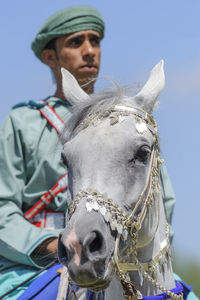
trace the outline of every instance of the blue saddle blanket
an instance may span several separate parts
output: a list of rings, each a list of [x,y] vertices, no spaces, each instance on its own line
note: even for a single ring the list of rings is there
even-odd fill
[[[57,271],[64,266],[60,265],[62,264],[56,264],[47,271],[33,281],[28,288],[21,296],[16,299],[19,300],[42,300],[46,299],[51,300],[55,300],[57,296],[60,278],[60,272]],[[86,300],[103,300],[104,298],[104,292],[99,293],[95,293],[91,291],[87,290],[86,296]],[[180,282],[183,287],[184,296],[184,300],[185,300],[190,292],[191,292],[192,288],[184,283],[185,282]],[[164,297],[164,298],[160,295],[152,297],[152,298],[159,297],[155,299],[164,299],[168,298],[168,296]],[[67,300],[68,298],[68,294],[67,292],[66,299]],[[144,299],[149,298],[144,296]]]
[[[64,266],[60,265],[62,264],[56,264],[47,271],[33,281],[25,292],[16,299],[19,300],[42,300],[46,299],[51,300],[55,300],[57,296],[59,286],[60,276],[60,272],[57,271]],[[88,290],[87,289],[86,296],[86,300],[99,300],[104,299],[104,293],[95,293]],[[68,297],[69,289],[68,292],[66,296],[66,300],[68,299]],[[74,289],[76,292],[77,288],[74,284]]]

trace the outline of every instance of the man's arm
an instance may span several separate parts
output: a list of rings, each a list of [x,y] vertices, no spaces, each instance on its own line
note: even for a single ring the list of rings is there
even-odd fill
[[[19,131],[15,127],[12,118],[8,117],[0,129],[0,199],[0,255],[8,259],[21,264],[36,266],[43,266],[44,262],[40,260],[40,256],[46,255],[45,251],[55,252],[55,247],[52,248],[52,244],[57,243],[52,239],[56,239],[58,234],[47,230],[38,228],[28,222],[23,216],[23,191],[27,181],[27,172],[24,158],[25,150]],[[43,247],[43,254],[35,256],[31,254],[34,253],[35,249],[39,249],[39,245],[42,245],[44,242],[46,248]],[[49,240],[50,246],[45,242]]]

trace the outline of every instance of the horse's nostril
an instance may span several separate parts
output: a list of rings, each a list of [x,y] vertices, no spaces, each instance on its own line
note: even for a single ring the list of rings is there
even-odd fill
[[[84,252],[87,258],[91,261],[95,261],[99,259],[104,259],[105,257],[106,249],[105,240],[101,232],[97,231],[93,231],[89,233],[88,233],[85,239],[84,238],[83,246]]]
[[[95,233],[94,239],[90,242],[89,247],[89,251],[92,253],[98,251],[100,251],[101,250],[103,241],[102,240],[102,236],[99,234],[101,233],[99,233],[95,231],[94,233],[93,231],[93,236]]]

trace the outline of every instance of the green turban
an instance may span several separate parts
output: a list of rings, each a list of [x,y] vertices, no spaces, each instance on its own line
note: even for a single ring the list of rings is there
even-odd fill
[[[90,6],[71,6],[73,7],[66,8],[56,13],[47,19],[43,25],[40,29],[32,43],[31,47],[37,57],[42,61],[41,55],[42,51],[49,42],[54,39],[60,36],[80,31],[87,30],[94,30],[100,33],[101,38],[105,37],[104,36],[104,22],[102,17],[100,13],[94,8]]]

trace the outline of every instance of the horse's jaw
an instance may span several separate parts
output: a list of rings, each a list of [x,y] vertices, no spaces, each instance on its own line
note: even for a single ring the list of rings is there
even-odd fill
[[[171,259],[170,249],[170,245],[166,235],[162,233],[167,232],[168,225],[165,219],[163,214],[162,216],[162,207],[161,210],[161,219],[159,227],[153,239],[149,244],[142,248],[138,248],[138,255],[137,257],[142,266],[142,270],[144,270],[147,276],[143,275],[141,270],[129,272],[130,280],[141,293],[146,296],[152,296],[161,294],[164,291],[159,288],[159,284],[163,289],[163,287],[169,291],[175,287],[175,282],[173,274]],[[154,274],[150,270],[145,270],[145,266],[146,268],[145,262],[151,262],[155,263],[156,268]],[[155,274],[156,281],[154,281],[154,275]]]
[[[163,287],[169,290],[175,288],[175,283],[171,264],[170,245],[168,235],[169,226],[166,221],[163,203],[160,201],[158,207],[153,210],[157,212],[157,217],[153,214],[147,212],[145,222],[142,223],[142,227],[138,232],[138,236],[133,244],[130,234],[125,245],[122,238],[121,239],[118,248],[118,262],[119,268],[118,273],[122,275],[126,274],[136,290],[146,296],[154,296],[163,293]],[[156,220],[155,225],[151,226],[150,225],[153,219]],[[124,248],[127,244],[129,245],[128,249],[124,252]],[[151,266],[155,266],[155,271],[153,274]],[[156,281],[154,281],[154,273],[156,276]],[[127,253],[131,253],[132,255],[127,256]],[[129,256],[129,260],[125,259]],[[146,238],[144,237],[146,232]]]

